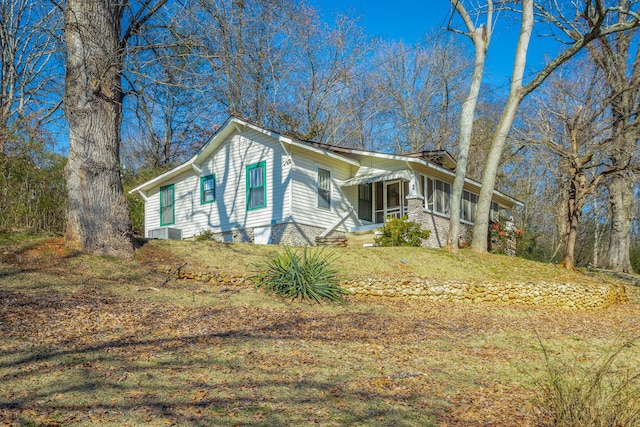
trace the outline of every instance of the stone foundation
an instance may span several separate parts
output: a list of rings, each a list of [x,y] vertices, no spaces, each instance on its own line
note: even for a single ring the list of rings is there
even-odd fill
[[[323,228],[301,224],[293,222],[275,224],[272,228],[272,243],[294,246],[314,246],[316,237],[320,235],[324,230]]]
[[[449,218],[424,210],[424,200],[421,195],[413,198],[407,197],[408,211],[407,216],[409,221],[415,222],[421,225],[423,229],[431,231],[430,237],[423,242],[422,247],[439,248],[446,246],[448,238],[449,228]],[[472,231],[472,227],[461,222],[460,227],[460,242],[466,244],[471,241]]]
[[[274,224],[271,231],[271,243],[294,246],[312,246],[316,244],[316,238],[325,230],[323,228],[291,222]],[[253,228],[241,229],[218,233],[213,233],[212,239],[220,242],[241,243],[254,243],[254,232]],[[340,232],[331,232],[327,238],[337,238],[346,237],[344,233]]]
[[[223,242],[244,243],[253,243],[254,239],[254,234],[252,228],[246,228],[248,229],[235,230],[213,234],[213,239],[217,241]]]

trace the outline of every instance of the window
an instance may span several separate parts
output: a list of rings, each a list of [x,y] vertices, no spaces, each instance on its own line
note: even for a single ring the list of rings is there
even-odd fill
[[[330,171],[321,168],[317,168],[317,205],[319,208],[330,209],[331,207],[331,176]]]
[[[360,184],[358,187],[358,218],[364,220],[368,221],[372,221],[372,183],[366,184]]]
[[[461,212],[460,219],[470,222],[474,222],[476,213],[478,196],[465,190],[463,192],[461,208]]]
[[[498,203],[494,202],[491,202],[490,219],[492,221],[499,221],[500,219],[500,211]]]
[[[174,199],[174,184],[160,188],[160,226],[165,226],[174,224],[175,220]]]
[[[450,211],[450,202],[451,184],[438,180],[430,178],[425,178],[427,183],[425,184],[426,193],[425,197],[427,209],[448,216]]]
[[[266,207],[266,162],[261,162],[259,163],[247,166],[246,170],[247,194],[247,209],[251,210]]]
[[[200,196],[201,204],[207,204],[215,201],[216,197],[215,192],[215,175],[208,175],[210,176],[201,177],[200,184]]]

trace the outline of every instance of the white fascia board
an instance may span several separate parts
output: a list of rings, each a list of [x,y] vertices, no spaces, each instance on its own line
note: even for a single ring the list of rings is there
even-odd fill
[[[183,172],[187,169],[191,169],[191,166],[197,156],[194,156],[189,160],[173,169],[166,172],[140,185],[129,191],[129,195],[139,191],[145,191],[149,189],[159,185],[170,178]]]
[[[438,165],[432,163],[425,160],[401,156],[392,156],[395,157],[399,157],[406,161],[407,165],[411,162],[416,163],[427,166],[442,173],[443,173],[455,178],[455,172],[449,170]],[[497,190],[493,190],[493,194],[509,201],[514,205],[522,207],[524,206],[524,203]],[[471,179],[465,177],[465,183],[477,188],[480,189],[482,185],[481,183]]]
[[[314,152],[318,154],[325,155],[332,158],[340,161],[345,162],[358,167],[361,165],[357,160],[339,155],[330,151],[324,150],[305,143],[300,142],[285,136],[279,136],[279,140],[284,143]]]

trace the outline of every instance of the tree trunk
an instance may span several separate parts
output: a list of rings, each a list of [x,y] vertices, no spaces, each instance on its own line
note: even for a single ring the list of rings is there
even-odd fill
[[[489,216],[497,171],[506,141],[519,106],[523,98],[522,82],[526,63],[526,58],[533,25],[533,0],[522,0],[522,19],[520,33],[517,45],[509,97],[503,111],[495,133],[482,177],[482,185],[478,201],[471,248],[476,252],[487,252],[489,221]]]
[[[600,226],[598,216],[598,207],[597,196],[594,196],[593,200],[594,200],[593,206],[594,218],[594,227],[595,225],[594,236],[593,259],[592,264],[594,268],[598,268],[599,258],[598,260],[600,248]]]
[[[565,249],[563,259],[561,266],[571,270],[575,268],[575,257],[574,257],[576,242],[581,214],[587,192],[586,178],[583,173],[574,171],[567,201],[567,218],[565,240]]]
[[[120,40],[121,20],[123,8],[120,2],[67,0],[65,35],[67,46],[67,67],[64,103],[66,116],[69,124],[69,153],[66,171],[69,201],[66,239],[67,245],[94,254],[129,258],[133,256],[132,234],[127,205],[121,183],[119,151],[123,96],[121,87],[122,51]]]
[[[466,176],[467,163],[477,101],[482,81],[486,54],[490,40],[491,30],[493,5],[491,0],[487,2],[489,7],[486,27],[474,28],[471,20],[462,5],[456,1],[454,5],[466,24],[469,31],[469,35],[474,43],[475,55],[473,74],[469,91],[462,108],[458,141],[459,152],[457,157],[456,174],[453,185],[451,201],[449,231],[446,248],[454,253],[458,251],[460,232],[460,203],[462,198],[464,183]]]
[[[619,272],[633,273],[633,271],[630,260],[630,235],[633,200],[633,193],[632,184],[629,177],[623,173],[612,175],[609,185],[609,192],[611,212],[611,227],[608,253],[606,261],[606,268]]]

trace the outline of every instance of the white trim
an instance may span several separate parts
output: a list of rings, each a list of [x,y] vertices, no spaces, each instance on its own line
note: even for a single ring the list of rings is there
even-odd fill
[[[325,237],[330,233],[338,226],[346,220],[346,218],[352,214],[354,210],[353,206],[351,206],[346,212],[339,216],[339,218],[320,234],[319,237]]]
[[[150,188],[154,187],[154,185],[160,185],[169,178],[179,174],[190,168],[196,157],[196,155],[189,160],[181,165],[162,174],[140,185],[129,191],[129,194],[132,194],[141,190],[146,190]]]
[[[321,164],[315,163],[315,169],[316,203],[315,208],[320,209],[324,211],[333,211],[333,172],[332,168],[325,166]],[[329,173],[329,208],[318,206],[320,205],[319,188],[319,168]]]

